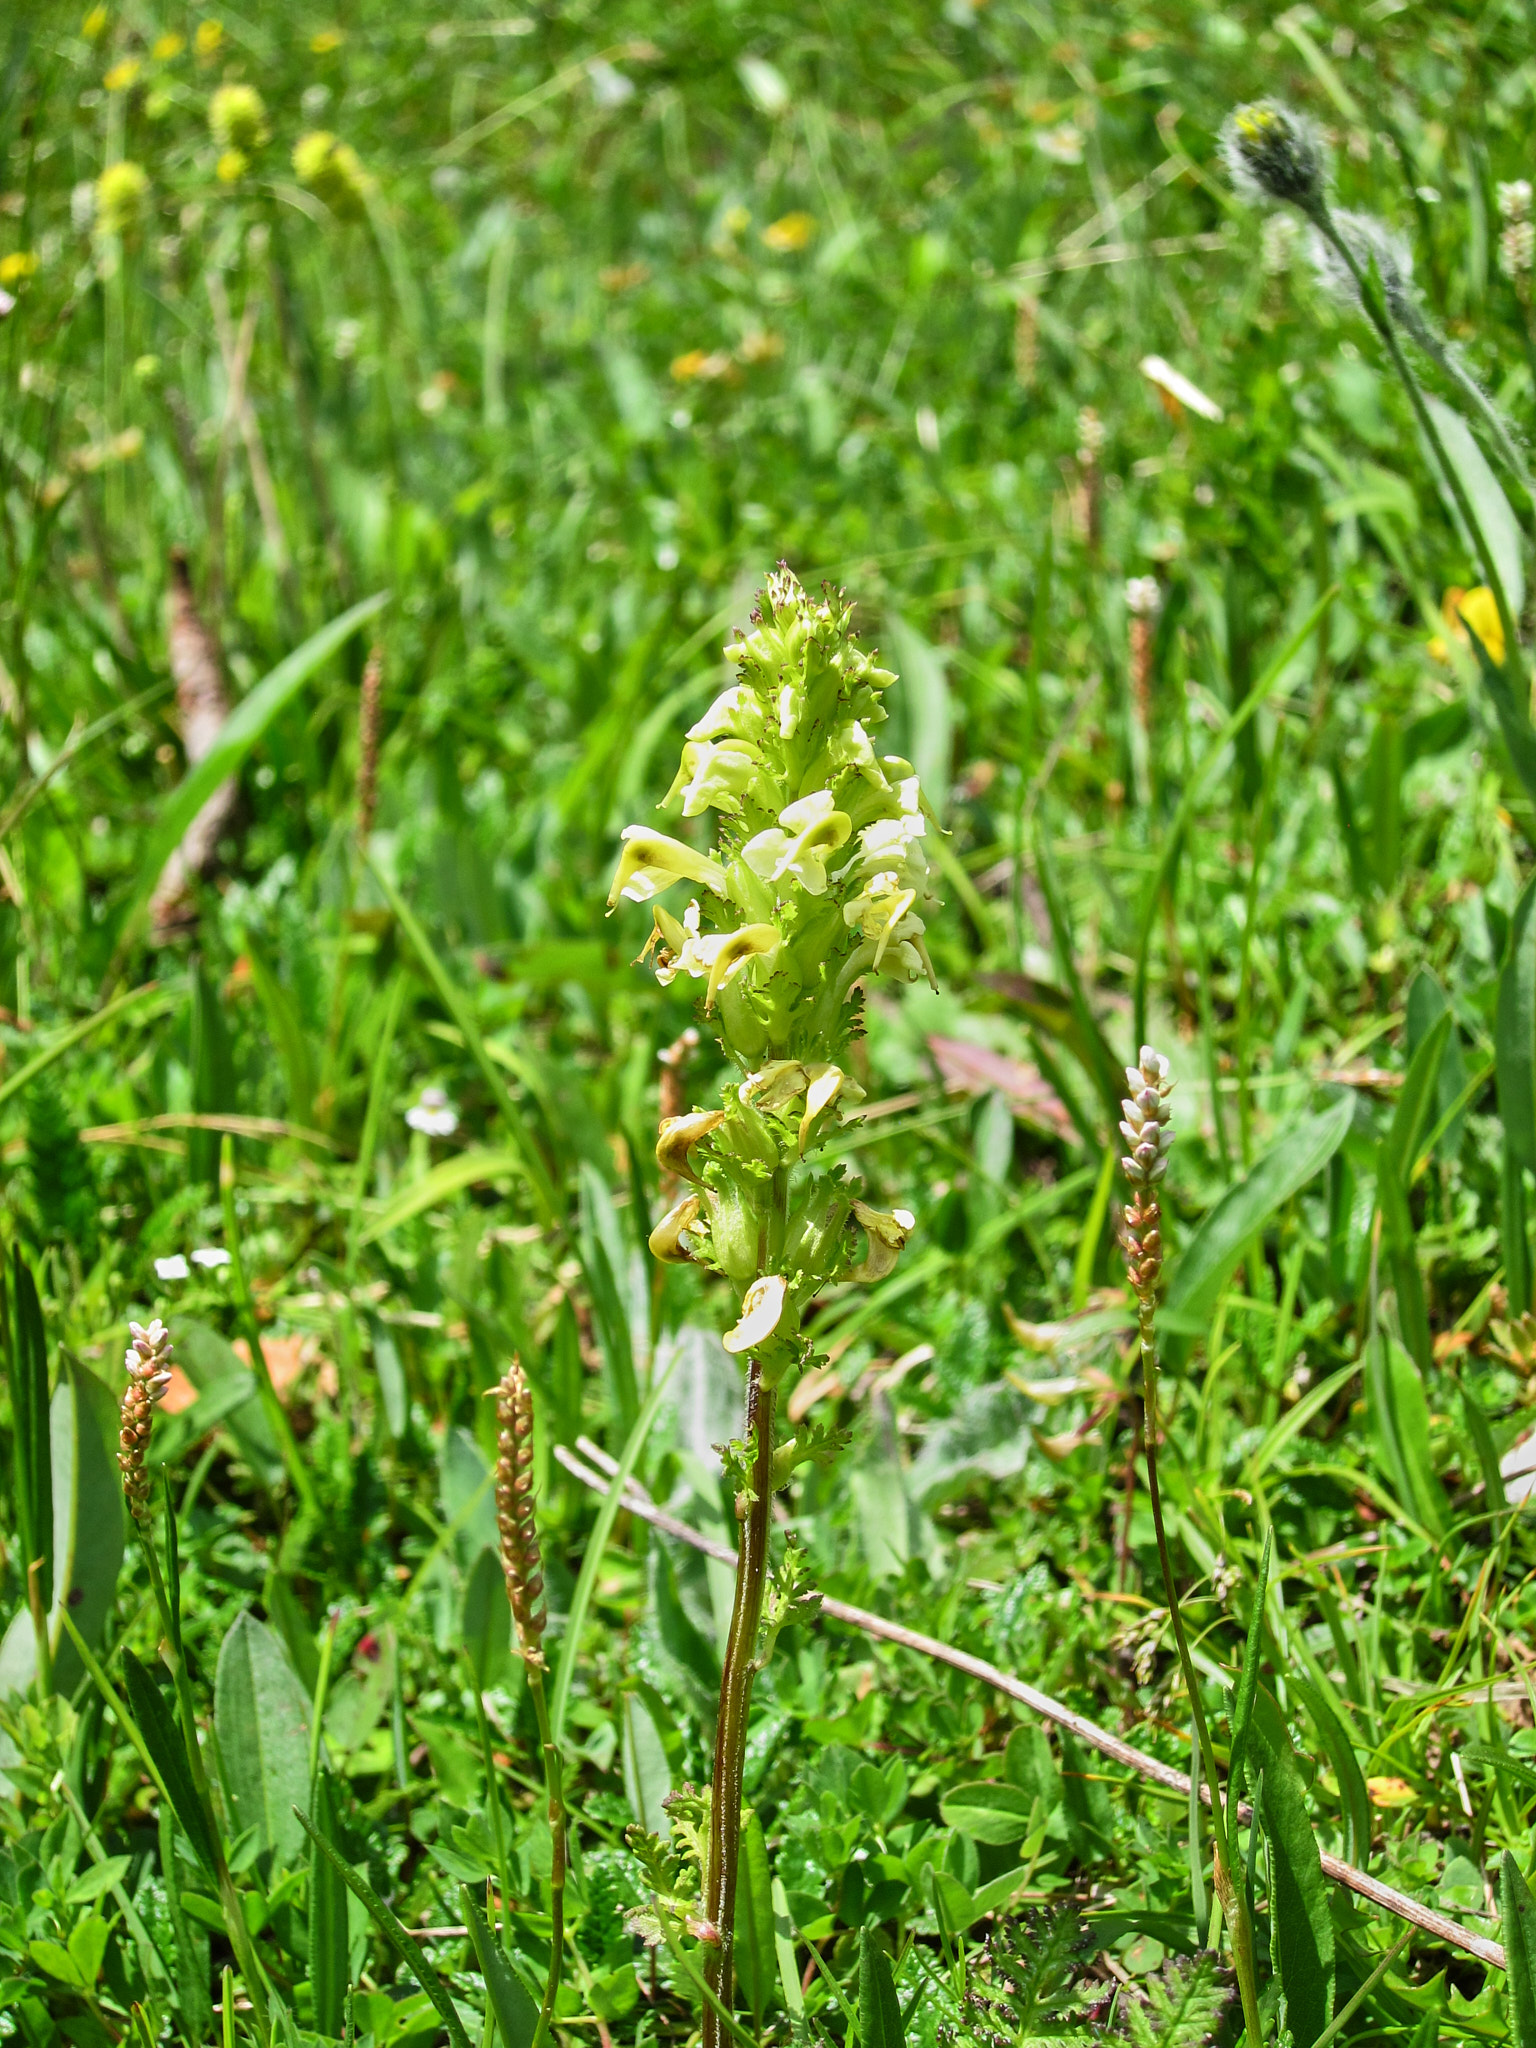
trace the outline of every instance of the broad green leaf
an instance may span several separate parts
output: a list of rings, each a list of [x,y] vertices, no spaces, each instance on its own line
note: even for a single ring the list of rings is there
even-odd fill
[[[1325,1749],[1339,1785],[1342,1814],[1345,1824],[1344,1860],[1362,1867],[1369,1855],[1371,1839],[1371,1811],[1367,1787],[1345,1725],[1320,1690],[1293,1670],[1287,1673],[1287,1683],[1306,1708]]]
[[[238,1617],[221,1646],[216,1673],[214,1718],[230,1827],[237,1835],[254,1827],[261,1850],[272,1854],[275,1868],[295,1868],[302,1840],[293,1817],[293,1805],[308,1796],[310,1703],[277,1636],[246,1609]]]
[[[889,1957],[876,1931],[866,1926],[859,1931],[859,1994],[858,2011],[861,2048],[905,2048],[905,2033]]]
[[[1248,1243],[1289,1199],[1319,1174],[1342,1144],[1354,1115],[1354,1097],[1348,1094],[1320,1114],[1304,1119],[1281,1137],[1242,1180],[1232,1185],[1203,1219],[1174,1263],[1161,1321],[1167,1328],[1198,1335]]]
[[[1447,455],[1465,491],[1484,542],[1503,586],[1510,613],[1518,620],[1524,606],[1525,588],[1522,538],[1518,522],[1504,492],[1464,417],[1426,390],[1423,395]]]
[[[311,1818],[295,1805],[292,1812],[300,1827],[369,1912],[380,1932],[409,1974],[433,2005],[448,2032],[454,2048],[469,2048],[469,2043],[455,2005],[434,1970],[426,1962],[396,1916],[378,1896],[364,1876],[319,1834]]]
[[[181,1733],[168,1700],[130,1649],[125,1648],[122,1654],[127,1702],[184,1834],[209,1876],[217,1875],[218,1858],[210,1819],[194,1785]]]
[[[517,1150],[476,1147],[437,1164],[416,1180],[396,1190],[381,1212],[360,1232],[359,1243],[363,1246],[379,1241],[416,1216],[442,1204],[469,1187],[522,1175],[527,1171],[523,1154]]]
[[[1229,1829],[1235,1826],[1237,1801],[1241,1798],[1244,1765],[1248,1748],[1262,1655],[1263,1618],[1272,1552],[1272,1534],[1266,1532],[1258,1579],[1253,1599],[1250,1622],[1231,1715],[1230,1761],[1228,1769],[1227,1808]]]
[[[794,1926],[785,1889],[779,1878],[772,1879],[771,1892],[775,1934],[775,1945],[781,1995],[792,2020],[797,2022],[805,2009],[796,1955]]]
[[[21,1555],[17,1561],[26,1604],[26,1579],[32,1563],[40,1561],[39,1592],[44,1612],[52,1603],[54,1586],[54,1514],[46,1337],[36,1283],[18,1243],[13,1249],[6,1365],[14,1420],[13,1497]]]
[[[1406,1185],[1423,1135],[1429,1123],[1438,1097],[1441,1065],[1452,1024],[1450,1009],[1444,1008],[1425,1032],[1410,1060],[1396,1104],[1391,1124],[1382,1147],[1400,1179]]]
[[[1082,1862],[1103,1851],[1113,1838],[1113,1813],[1102,1773],[1075,1737],[1064,1730],[1060,1731],[1063,1805],[1069,1828],[1074,1856]]]
[[[1513,1854],[1506,1849],[1501,1862],[1500,1883],[1502,1934],[1506,1960],[1505,1984],[1513,2048],[1536,2048],[1536,1902]]]
[[[1507,1147],[1520,1166],[1536,1173],[1536,930],[1532,921],[1536,905],[1536,879],[1534,875],[1520,894],[1511,922],[1507,953],[1499,975],[1495,1019],[1495,1065],[1498,1105]]]
[[[68,1696],[84,1674],[84,1667],[63,1620],[66,1609],[80,1636],[91,1646],[99,1639],[112,1602],[123,1555],[125,1514],[121,1474],[116,1463],[118,1409],[105,1385],[66,1354],[48,1412],[48,1482],[54,1567],[54,1598],[47,1622],[56,1689]],[[16,1614],[0,1648],[0,1693],[27,1688],[35,1671],[36,1646],[30,1614],[24,1608]]]
[[[682,1353],[682,1346],[674,1347],[664,1361],[658,1356],[647,1399],[628,1437],[590,1535],[570,1607],[551,1689],[550,1716],[554,1739],[558,1743],[563,1729],[565,1709],[585,1621],[605,1552],[630,1474],[634,1471],[651,1428],[662,1405],[673,1368]]]
[[[461,1566],[468,1571],[481,1551],[496,1548],[499,1541],[492,1470],[474,1437],[462,1427],[453,1426],[445,1431],[440,1458],[439,1483],[445,1526],[452,1531],[453,1550]]]
[[[907,751],[918,776],[921,790],[941,823],[946,813],[953,770],[953,713],[945,654],[898,613],[887,613],[886,632],[893,665],[903,679],[900,703],[907,727]]]
[[[510,1658],[510,1612],[504,1576],[496,1551],[482,1548],[465,1584],[460,1613],[460,1639],[470,1660],[476,1687],[482,1693],[498,1682]]]
[[[308,1919],[309,1969],[316,2031],[333,2037],[341,2035],[349,1969],[347,1890],[330,1859],[312,1851],[309,1881]],[[328,1770],[320,1769],[315,1788],[315,1816],[317,1828],[333,1846],[340,1846],[336,1841],[336,1792]]]
[[[1421,1372],[1429,1370],[1432,1342],[1422,1276],[1418,1265],[1415,1240],[1406,1188],[1394,1160],[1390,1136],[1382,1142],[1378,1159],[1377,1194],[1381,1223],[1381,1241],[1396,1300],[1398,1321],[1406,1348]]]
[[[1419,1369],[1402,1345],[1380,1331],[1366,1344],[1365,1377],[1369,1411],[1378,1446],[1380,1462],[1400,1507],[1413,1521],[1433,1535],[1442,1534],[1446,1523],[1443,1492],[1433,1467],[1429,1447],[1429,1410]]]
[[[1441,1016],[1449,1013],[1449,1003],[1437,978],[1428,967],[1421,966],[1410,984],[1407,1000],[1407,1040],[1411,1062]],[[1455,1111],[1468,1082],[1460,1035],[1452,1018],[1439,1064],[1434,1093],[1433,1116],[1437,1126]],[[1453,1161],[1459,1153],[1465,1122],[1464,1105],[1445,1125],[1435,1143],[1436,1154],[1444,1161]],[[1409,1162],[1409,1172],[1417,1161]]]
[[[387,1623],[371,1633],[354,1657],[352,1668],[333,1684],[323,1717],[326,1740],[345,1758],[357,1750],[382,1720],[394,1691],[397,1651],[394,1626]]]
[[[753,2016],[757,2033],[761,2036],[776,1988],[777,1970],[768,1854],[762,1826],[755,1812],[748,1811],[744,1818],[740,1840],[735,1918],[735,1964],[738,1981]]]
[[[1003,1846],[1020,1841],[1028,1832],[1034,1805],[1034,1795],[1011,1783],[973,1782],[954,1787],[941,1801],[940,1812],[944,1822],[976,1842]]]
[[[670,1818],[663,1804],[673,1789],[672,1777],[662,1737],[647,1700],[637,1691],[622,1694],[622,1765],[625,1791],[636,1824],[664,1841],[670,1835]]]
[[[1269,1850],[1272,1957],[1286,2002],[1287,2022],[1298,2044],[1314,2042],[1331,2020],[1335,1979],[1334,1932],[1328,1891],[1308,1811],[1299,1764],[1272,1702],[1271,1713],[1253,1715],[1251,1739],[1263,1765],[1262,1822]]]
[[[466,1883],[460,1887],[470,1937],[503,2048],[531,2048],[539,2022],[539,2008],[491,1932],[476,1892]]]
[[[1017,1726],[1009,1736],[1004,1755],[1004,1772],[1008,1781],[1032,1800],[1038,1800],[1041,1812],[1048,1816],[1062,1801],[1061,1778],[1044,1728],[1032,1722]]]
[[[213,792],[235,773],[307,681],[350,636],[388,602],[388,592],[368,596],[316,632],[257,683],[226,718],[211,751],[187,775],[160,808],[142,851],[130,912],[147,899],[189,825]]]

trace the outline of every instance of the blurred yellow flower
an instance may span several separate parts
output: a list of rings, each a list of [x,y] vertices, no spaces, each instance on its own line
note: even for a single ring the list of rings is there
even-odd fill
[[[138,58],[124,58],[107,70],[103,79],[103,85],[108,92],[116,93],[129,90],[139,77],[142,67]]]
[[[736,204],[727,209],[722,219],[722,226],[727,234],[734,235],[743,234],[750,224],[751,217],[748,209],[744,205]]]
[[[263,102],[258,92],[248,84],[223,85],[213,93],[209,103],[208,117],[210,132],[222,151],[247,155],[266,142],[269,134]]]
[[[100,38],[108,26],[109,16],[107,8],[101,4],[91,8],[82,21],[81,33],[86,40],[94,42]]]
[[[762,230],[761,239],[766,246],[777,253],[788,253],[802,251],[807,248],[814,234],[816,225],[813,215],[802,211],[788,213]]]
[[[244,174],[248,166],[248,158],[241,150],[233,148],[225,151],[219,156],[216,166],[216,175],[222,183],[236,183]]]
[[[296,178],[342,219],[362,217],[370,181],[355,151],[328,131],[318,130],[302,135],[294,147],[291,161]]]
[[[199,23],[194,39],[194,46],[198,56],[205,59],[212,56],[222,44],[224,32],[222,23],[215,18],[208,18]]]
[[[182,53],[186,46],[185,37],[178,32],[172,31],[160,35],[152,45],[151,54],[154,59],[161,62],[171,61]]]
[[[781,336],[766,329],[753,329],[743,336],[737,350],[738,359],[744,364],[757,365],[778,359],[784,354],[784,343]]]
[[[1482,644],[1494,664],[1502,665],[1506,652],[1506,641],[1493,592],[1485,585],[1467,590],[1452,586],[1446,592],[1441,605],[1449,636],[1470,649],[1471,644],[1468,628]],[[1437,635],[1429,643],[1429,652],[1441,661],[1449,657],[1449,647],[1445,638]]]
[[[39,268],[39,258],[34,251],[17,251],[0,258],[0,285],[11,285],[34,276]]]
[[[1412,1804],[1416,1797],[1412,1785],[1400,1777],[1390,1776],[1367,1777],[1366,1785],[1371,1804],[1381,1808],[1394,1808]]]
[[[730,375],[733,368],[732,359],[727,351],[706,352],[698,348],[675,357],[670,366],[670,373],[675,381],[684,382],[695,380],[714,381]]]
[[[342,31],[334,26],[317,32],[310,38],[310,52],[319,55],[326,55],[336,50],[344,40]]]
[[[148,189],[148,177],[141,165],[129,160],[121,160],[105,168],[96,181],[96,210],[99,225],[106,234],[126,235],[139,223]]]

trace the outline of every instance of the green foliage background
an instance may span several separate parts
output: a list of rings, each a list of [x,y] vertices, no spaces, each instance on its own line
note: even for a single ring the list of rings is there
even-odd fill
[[[900,683],[894,728],[942,819],[938,991],[872,1002],[860,1074],[879,1112],[848,1147],[875,1200],[911,1207],[919,1226],[894,1278],[825,1305],[822,1417],[853,1443],[787,1503],[822,1586],[988,1656],[1177,1763],[1190,1746],[1134,1443],[1135,1389],[1113,1231],[1110,1104],[1141,1020],[1180,1078],[1171,1196],[1165,1489],[1219,1723],[1266,1532],[1277,1551],[1261,1636],[1284,1775],[1320,1842],[1473,1927],[1497,1933],[1499,1855],[1532,1860],[1531,1544],[1496,1469],[1527,1424],[1536,1047],[1528,875],[1536,814],[1441,597],[1477,582],[1473,554],[1366,323],[1313,276],[1303,232],[1235,200],[1215,153],[1232,102],[1279,91],[1329,127],[1338,193],[1408,238],[1425,307],[1520,433],[1536,405],[1528,283],[1500,259],[1499,185],[1530,170],[1533,72],[1525,9],[978,6],[625,5],[495,9],[16,10],[0,28],[0,550],[0,1232],[39,1272],[54,1382],[113,1388],[128,1316],[170,1320],[194,1405],[156,1425],[180,1518],[186,1639],[207,1709],[226,1636],[310,1702],[334,1619],[326,1726],[336,1837],[408,1924],[451,1925],[496,1860],[474,1692],[499,1755],[519,1954],[538,1969],[549,1843],[503,1609],[486,1591],[488,1388],[519,1349],[539,1398],[542,1509],[557,1635],[593,1528],[594,1497],[551,1456],[586,1433],[618,1457],[652,1373],[677,1360],[641,1469],[652,1492],[716,1537],[733,1526],[711,1448],[740,1430],[715,1294],[647,1258],[660,1067],[692,1011],[633,964],[645,917],[601,914],[620,827],[649,812],[770,562],[845,584]],[[1221,2024],[1209,1974],[1154,1976],[1204,1942],[1211,1882],[1182,1804],[1107,1769],[953,1674],[825,1626],[787,1634],[761,1686],[749,1781],[792,1968],[746,2000],[773,2035],[858,2033],[860,1929],[880,1929],[909,2038],[981,2024],[962,1991],[1004,1981],[940,1932],[1012,1902],[1083,1911],[1056,2027]],[[118,2039],[136,2000],[178,2038],[200,2041],[198,1876],[92,1687],[44,1707],[0,1708],[0,2028],[29,2041]],[[586,1614],[567,1717],[579,1842],[569,2008],[629,2041],[687,2034],[689,1985],[624,1930],[644,1887],[621,1831],[707,1767],[727,1586],[698,1556],[621,1518]],[[258,728],[193,937],[152,949],[144,917],[183,763],[164,616],[176,546],[239,700],[348,606],[387,598]],[[1425,1937],[1346,2022],[1346,2040],[1527,2041],[1501,1976]],[[265,1957],[313,2023],[306,1858],[286,1824],[244,1839]],[[348,1963],[375,2042],[431,2038],[438,2018],[354,1917]],[[359,681],[372,635],[384,659],[378,811],[365,863],[356,830]],[[293,1384],[306,1506],[245,1372],[253,1316]],[[1341,2007],[1397,1931],[1335,1890],[1328,1907]],[[259,89],[271,135],[222,177],[208,99],[231,81]],[[327,202],[293,170],[294,143],[323,127],[357,151],[363,182]],[[154,1648],[131,1545],[103,1642]],[[138,217],[112,232],[95,181],[123,158],[147,173]],[[26,1631],[23,1558],[8,1541],[1,1606]],[[457,1115],[439,1138],[403,1120],[432,1086]],[[464,1941],[426,1946],[479,2013]],[[251,1303],[226,1267],[161,1263],[210,1247],[241,1252]],[[1151,577],[1160,607],[1138,628],[1126,584]],[[707,1032],[687,1097],[717,1091]]]

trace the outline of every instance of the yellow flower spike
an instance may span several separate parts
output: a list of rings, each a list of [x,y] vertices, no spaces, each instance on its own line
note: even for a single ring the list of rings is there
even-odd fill
[[[743,1300],[740,1318],[734,1328],[723,1340],[724,1348],[734,1355],[749,1352],[766,1342],[776,1331],[782,1318],[787,1298],[787,1283],[783,1276],[775,1274],[759,1278],[748,1288]]]
[[[94,42],[100,39],[107,29],[110,19],[108,9],[103,5],[98,5],[91,8],[83,18],[81,28],[81,34],[87,41]]]
[[[102,80],[103,87],[110,93],[126,92],[134,85],[141,73],[141,62],[136,58],[129,57],[121,60],[109,68]]]
[[[607,901],[610,912],[621,898],[643,903],[678,880],[690,879],[702,884],[718,895],[726,894],[726,874],[717,862],[676,840],[641,826],[626,827],[623,833],[624,849]]]
[[[224,34],[222,23],[215,18],[208,18],[199,23],[194,38],[194,47],[198,56],[204,59],[211,58],[218,50],[223,42]]]
[[[915,1222],[912,1213],[902,1209],[889,1212],[880,1211],[856,1199],[852,1205],[853,1216],[866,1233],[868,1249],[864,1263],[851,1270],[848,1276],[851,1280],[864,1284],[871,1284],[887,1277],[894,1269]]]
[[[692,1194],[681,1199],[651,1231],[648,1242],[650,1253],[663,1263],[691,1263],[693,1257],[683,1243],[683,1235],[696,1225],[701,1207],[701,1196]]]
[[[663,1172],[674,1177],[697,1181],[698,1176],[692,1168],[689,1156],[693,1146],[725,1122],[725,1112],[697,1110],[666,1118],[661,1123],[655,1153],[656,1159]]]
[[[741,850],[745,864],[765,881],[776,883],[791,877],[812,896],[824,895],[827,887],[826,858],[847,843],[852,831],[851,819],[837,808],[830,793],[824,790],[795,801],[780,812],[779,825],[754,835]]]
[[[169,31],[157,37],[151,48],[151,55],[157,62],[170,62],[182,53],[186,46],[185,37],[178,32]]]

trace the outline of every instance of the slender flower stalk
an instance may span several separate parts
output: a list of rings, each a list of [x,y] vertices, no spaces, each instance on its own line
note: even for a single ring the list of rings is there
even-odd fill
[[[536,1525],[533,1474],[533,1410],[531,1390],[519,1360],[514,1358],[497,1389],[498,1437],[495,1494],[501,1556],[508,1597],[538,1727],[545,1773],[548,1824],[551,1836],[551,1952],[547,1982],[532,2048],[540,2048],[549,2035],[560,1981],[564,1938],[564,1897],[567,1865],[566,1820],[560,1755],[552,1734],[544,1683],[546,1663],[542,1642],[547,1622],[541,1549]]]
[[[1485,581],[1494,594],[1506,646],[1505,667],[1512,669],[1517,645],[1515,626],[1498,568],[1457,466],[1450,460],[1440,429],[1403,349],[1400,329],[1433,358],[1485,420],[1504,458],[1530,496],[1533,491],[1526,466],[1501,416],[1426,319],[1414,295],[1407,246],[1375,218],[1332,208],[1327,189],[1327,161],[1317,129],[1304,117],[1270,100],[1237,107],[1223,126],[1221,152],[1234,186],[1250,201],[1293,205],[1314,227],[1323,275],[1357,302],[1378,333],[1473,542]]]
[[[1158,1186],[1166,1172],[1173,1131],[1167,1103],[1173,1087],[1167,1059],[1144,1044],[1138,1066],[1125,1069],[1130,1094],[1122,1102],[1124,1117],[1120,1127],[1129,1147],[1120,1164],[1132,1189],[1132,1200],[1122,1211],[1121,1242],[1136,1303],[1143,1388],[1145,1462],[1158,1552],[1177,1652],[1194,1722],[1202,1772],[1211,1792],[1214,1886],[1230,1935],[1249,2048],[1259,2048],[1263,2038],[1259,2018],[1253,1935],[1244,1889],[1232,1863],[1228,1822],[1235,1811],[1236,1788],[1229,1787],[1225,1813],[1216,1760],[1182,1616],[1161,1501],[1158,1468],[1158,1369],[1155,1332],[1156,1294],[1164,1258]]]
[[[144,1466],[156,1408],[170,1383],[173,1345],[168,1328],[157,1318],[146,1328],[132,1321],[125,1365],[129,1381],[120,1405],[119,1465],[126,1503],[133,1518],[151,1584],[162,1629],[161,1655],[171,1671],[178,1701],[180,1729],[194,1791],[204,1811],[215,1860],[215,1873],[226,1931],[244,1977],[249,1998],[263,2030],[267,2027],[266,1985],[229,1866],[197,1734],[196,1710],[182,1646],[179,1607],[169,1596],[157,1551],[150,1507],[151,1482]]]
[[[372,830],[377,798],[377,775],[382,723],[383,648],[377,643],[371,648],[361,682],[358,719],[359,764],[357,778],[357,835],[359,845],[366,848]]]
[[[678,1068],[668,1075],[656,1153],[671,1206],[649,1238],[658,1260],[698,1264],[724,1277],[741,1305],[724,1347],[745,1365],[745,1429],[727,1456],[742,1527],[733,1610],[725,1653],[698,1913],[684,1916],[705,1943],[702,2048],[720,2048],[730,2011],[744,1766],[753,1683],[776,1631],[784,1586],[770,1586],[771,1499],[801,1463],[833,1454],[837,1441],[804,1422],[782,1440],[775,1429],[782,1399],[811,1356],[802,1321],[822,1287],[841,1278],[869,1285],[893,1270],[914,1218],[868,1206],[839,1170],[816,1162],[864,1093],[847,1069],[864,983],[876,975],[933,979],[924,933],[935,909],[924,845],[928,818],[912,764],[875,748],[893,676],[858,646],[849,602],[837,591],[813,600],[781,563],[734,649],[738,677],[688,732],[678,773],[664,804],[688,819],[718,813],[711,850],[641,825],[628,827],[609,902],[652,903],[653,931],[646,949],[664,986],[683,975],[700,985],[702,1012],[736,1071],[715,1107],[685,1109]],[[679,882],[698,890],[680,917],[655,900]]]

